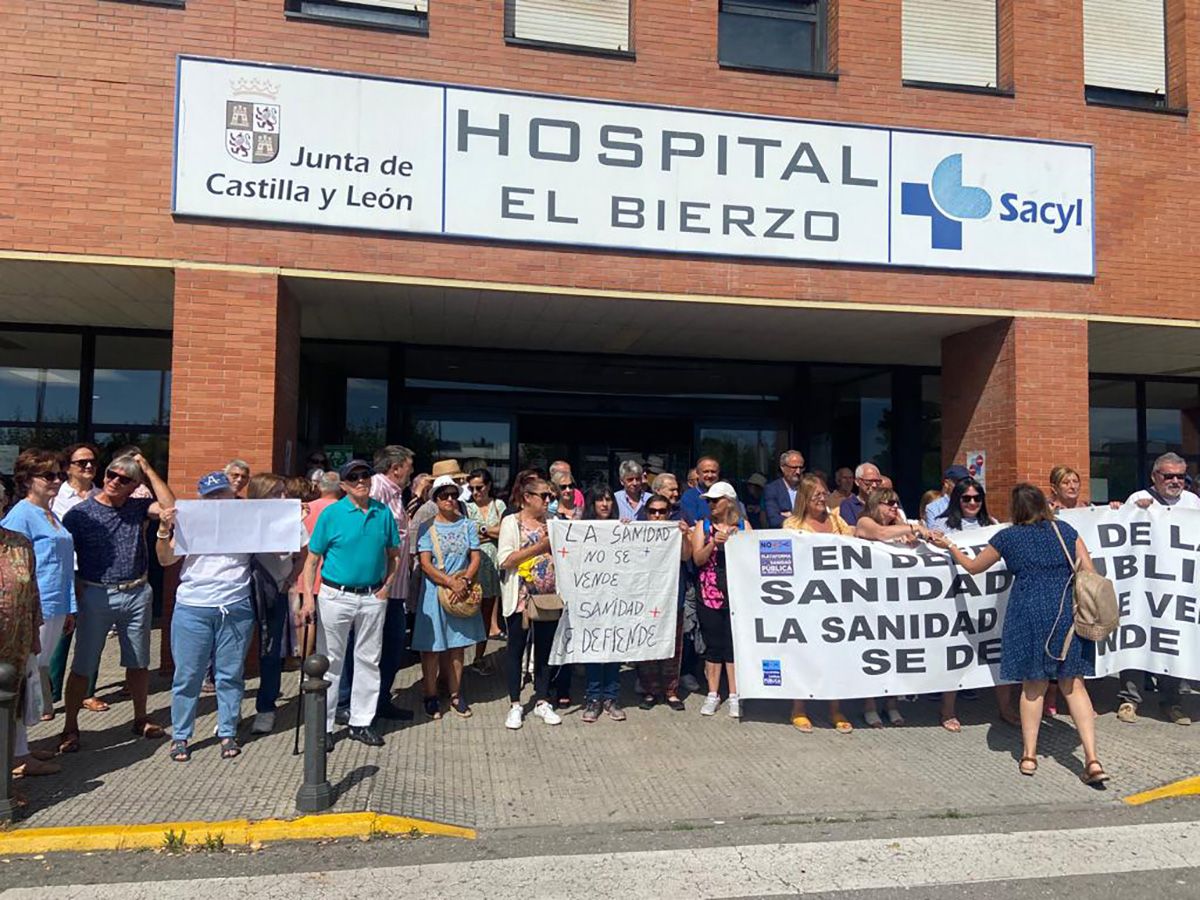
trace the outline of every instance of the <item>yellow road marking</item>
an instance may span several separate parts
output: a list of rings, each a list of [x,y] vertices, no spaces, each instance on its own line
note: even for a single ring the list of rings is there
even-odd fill
[[[1194,795],[1200,795],[1200,776],[1194,776],[1126,797],[1123,802],[1130,805],[1140,805],[1162,799]]]

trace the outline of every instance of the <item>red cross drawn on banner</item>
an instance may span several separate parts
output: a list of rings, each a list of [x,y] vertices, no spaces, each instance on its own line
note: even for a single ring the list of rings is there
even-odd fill
[[[654,608],[656,609],[651,610],[650,615],[656,619],[661,613],[660,609]]]
[[[568,551],[566,547],[562,547],[558,552],[561,557],[564,558],[568,555]]]

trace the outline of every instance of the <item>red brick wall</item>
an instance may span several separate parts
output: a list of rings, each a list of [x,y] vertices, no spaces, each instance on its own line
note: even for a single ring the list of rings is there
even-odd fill
[[[222,467],[232,457],[245,458],[254,472],[270,471],[282,465],[283,442],[295,436],[299,344],[295,310],[286,298],[280,303],[277,277],[269,275],[232,273],[183,268],[176,272],[174,303],[174,336],[171,423],[171,483],[182,496],[195,496],[195,481],[204,473]]]
[[[0,248],[147,256],[235,263],[626,289],[849,301],[964,305],[1191,318],[1200,260],[1191,247],[1200,214],[1196,175],[1180,165],[1197,152],[1189,118],[1088,106],[1083,100],[1081,3],[1046,0],[1011,3],[1013,99],[902,87],[900,80],[900,0],[841,0],[836,11],[838,81],[721,70],[716,65],[716,0],[636,0],[636,62],[505,46],[501,0],[431,0],[429,37],[284,19],[283,0],[192,0],[184,10],[103,0],[7,0],[0,23],[0,122],[5,123],[0,183],[20,188],[0,192]],[[308,65],[433,80],[782,115],[1084,141],[1097,145],[1098,275],[1095,282],[886,270],[867,268],[591,252],[263,226],[176,221],[169,216],[175,55],[180,52]],[[1171,0],[1169,20],[1185,31],[1173,39],[1172,92],[1194,96],[1198,73],[1183,66],[1180,47],[1200,47],[1200,0]]]
[[[942,357],[942,463],[966,463],[966,451],[987,450],[987,484],[993,489],[988,498],[989,512],[1003,520],[1008,514],[1008,490],[1019,481],[1032,481],[1048,491],[1048,476],[1053,465],[1066,464],[1080,472],[1086,500],[1090,468],[1089,449],[1087,335],[1087,323],[1015,318],[967,331],[944,339]]]

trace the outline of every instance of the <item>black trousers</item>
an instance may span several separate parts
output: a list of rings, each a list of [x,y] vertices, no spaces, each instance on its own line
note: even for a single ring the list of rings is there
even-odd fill
[[[539,621],[531,622],[528,629],[523,626],[523,613],[517,612],[507,617],[507,683],[511,702],[519,703],[523,676],[522,668],[525,650],[529,641],[533,640],[534,680],[534,700],[552,700],[557,699],[549,694],[552,681],[557,695],[569,695],[570,667],[551,667],[548,662],[558,621]]]

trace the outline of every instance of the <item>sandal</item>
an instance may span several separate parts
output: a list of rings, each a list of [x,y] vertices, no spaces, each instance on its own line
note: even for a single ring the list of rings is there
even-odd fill
[[[165,737],[165,732],[162,727],[154,723],[147,718],[134,721],[131,728],[132,733],[145,739],[158,739]]]
[[[186,762],[190,760],[191,756],[191,751],[186,740],[175,740],[171,742],[169,750],[169,757],[172,761],[179,762]]]
[[[950,716],[941,718],[941,724],[944,729],[952,733],[957,733],[961,732],[961,722],[954,716]]]
[[[82,703],[82,708],[92,712],[104,712],[110,709],[109,704],[94,697],[84,699]]]
[[[426,715],[435,720],[440,720],[442,716],[440,709],[440,702],[437,696],[425,697],[423,701],[424,709]]]
[[[80,749],[80,734],[78,730],[64,730],[60,737],[59,748],[59,752],[63,754],[70,753],[77,753]]]
[[[55,717],[55,714],[52,710],[52,712],[40,715],[40,721],[43,722],[53,721]]]
[[[831,717],[831,721],[836,731],[840,734],[850,734],[854,729],[851,723],[844,715],[840,714]]]
[[[1019,772],[1023,775],[1032,777],[1036,773],[1038,766],[1038,761],[1036,757],[1021,757],[1019,764]]]
[[[893,726],[902,726],[906,723],[904,718],[898,709],[893,708],[884,710],[888,720],[889,724]]]
[[[233,759],[240,755],[241,750],[235,738],[229,737],[222,738],[220,742],[222,759]]]
[[[472,709],[461,694],[456,694],[450,696],[450,707],[452,711],[462,718],[469,718],[472,714]]]
[[[1086,784],[1091,785],[1097,785],[1109,780],[1110,776],[1105,771],[1101,763],[1096,758],[1086,763],[1084,771],[1080,776],[1082,781]]]
[[[810,733],[814,730],[810,719],[806,716],[795,716],[790,720],[794,728],[803,733]]]
[[[866,710],[863,715],[864,722],[869,726],[873,728],[883,728],[883,722],[877,710]]]

